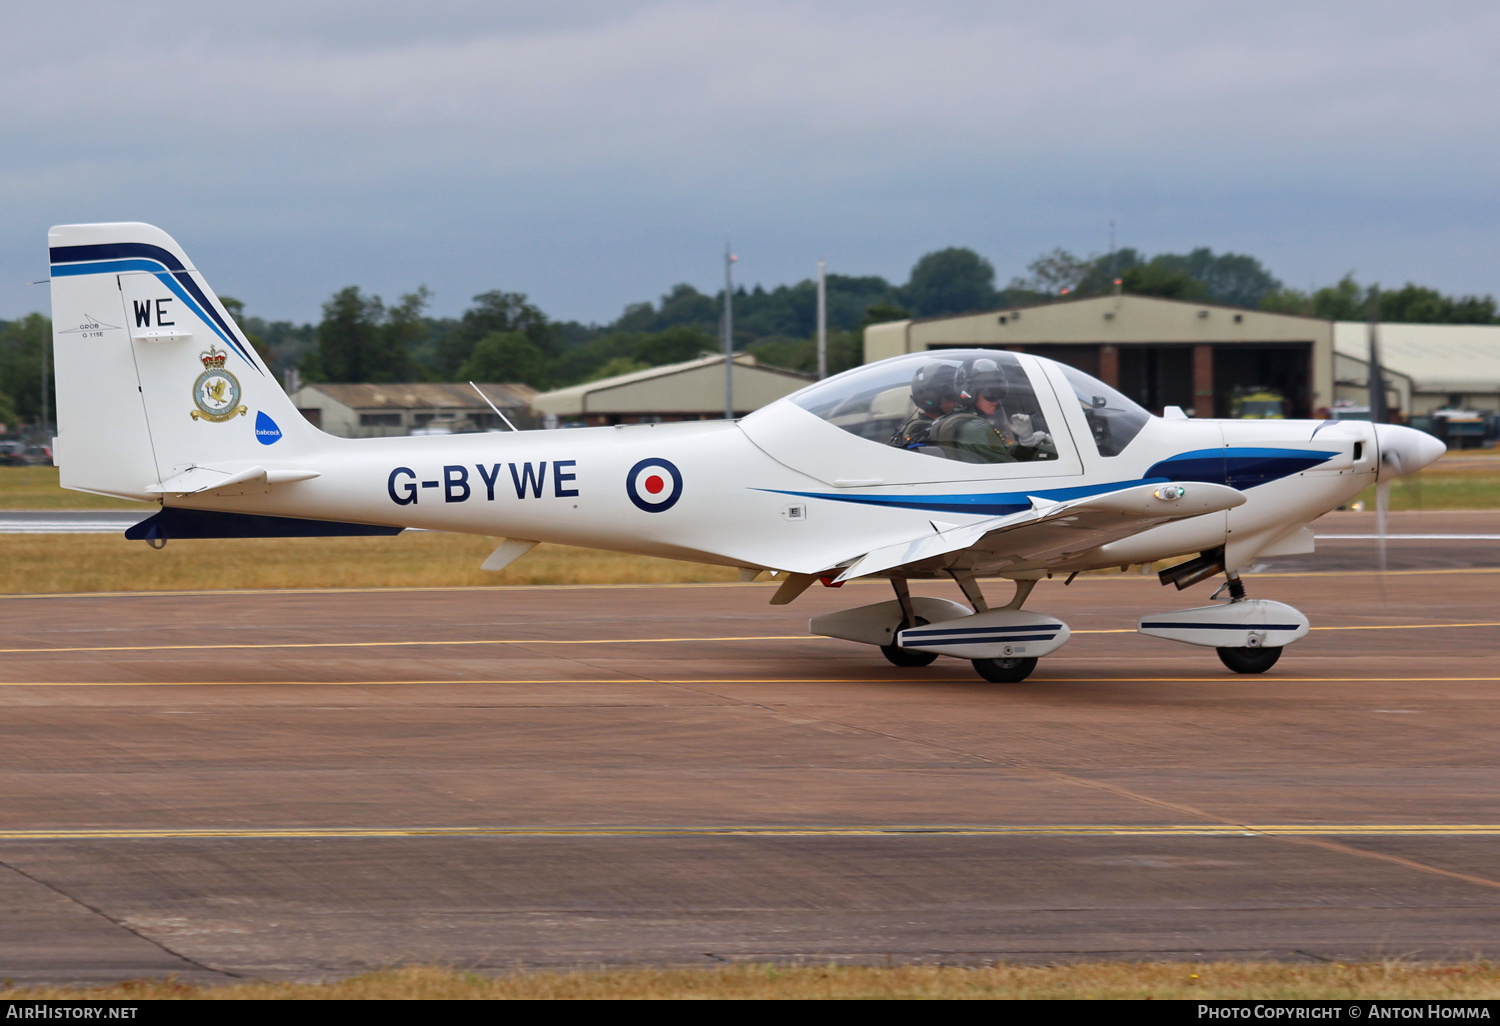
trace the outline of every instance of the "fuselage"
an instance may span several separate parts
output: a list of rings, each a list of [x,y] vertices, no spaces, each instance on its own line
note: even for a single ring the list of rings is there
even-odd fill
[[[878,437],[860,436],[789,397],[740,420],[504,433],[351,440],[322,436],[295,460],[320,476],[290,484],[263,484],[167,500],[173,506],[399,526],[560,543],[752,568],[819,574],[876,548],[933,531],[1029,509],[1034,498],[1057,501],[1153,482],[1229,484],[1248,499],[1237,509],[1188,519],[1033,566],[1011,559],[973,568],[979,574],[1088,569],[1158,560],[1223,546],[1230,569],[1265,551],[1295,551],[1306,523],[1352,498],[1375,479],[1380,463],[1373,426],[1360,422],[1220,420],[1148,417],[1119,452],[1105,456],[1059,365],[1036,357],[1021,358],[1039,395],[1036,417],[1046,419],[1055,455],[1043,462],[969,463],[894,448]]]

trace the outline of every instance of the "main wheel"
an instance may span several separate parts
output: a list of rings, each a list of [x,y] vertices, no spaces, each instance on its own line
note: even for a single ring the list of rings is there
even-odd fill
[[[986,680],[996,683],[1017,683],[1025,680],[1034,670],[1037,664],[1037,658],[998,658],[994,659],[972,659],[972,664],[977,672]]]
[[[927,666],[938,658],[936,653],[907,649],[895,645],[881,646],[881,652],[890,663],[899,667],[913,668]],[[918,617],[914,624],[909,625],[904,622],[897,630],[897,634],[908,626],[923,626],[929,624],[926,619]]]
[[[1228,669],[1241,674],[1258,674],[1269,670],[1278,660],[1282,651],[1282,647],[1218,647],[1216,651],[1221,661]]]

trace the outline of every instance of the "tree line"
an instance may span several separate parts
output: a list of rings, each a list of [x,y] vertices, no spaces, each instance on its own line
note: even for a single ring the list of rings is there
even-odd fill
[[[220,299],[279,377],[294,368],[306,382],[480,381],[526,383],[545,390],[720,352],[723,293],[707,294],[684,282],[654,301],[629,304],[615,321],[602,325],[553,320],[521,293],[495,290],[479,294],[456,319],[429,316],[431,293],[424,285],[390,303],[351,284],[329,297],[318,324],[264,320],[231,296]],[[1392,291],[1357,282],[1351,272],[1335,284],[1306,292],[1287,287],[1252,256],[1197,248],[1187,253],[1147,255],[1131,247],[1082,257],[1060,248],[1036,258],[1004,287],[997,287],[993,264],[968,248],[950,247],[921,256],[902,285],[878,276],[827,275],[829,371],[836,372],[861,363],[863,327],[891,320],[958,314],[1120,292],[1343,320],[1364,320],[1374,305],[1386,322],[1500,324],[1495,301],[1491,296],[1454,296],[1411,283]],[[810,278],[794,284],[734,290],[734,346],[769,364],[801,371],[816,370],[816,283]],[[42,356],[51,339],[50,321],[39,313],[0,325],[0,424],[34,423],[41,413]]]

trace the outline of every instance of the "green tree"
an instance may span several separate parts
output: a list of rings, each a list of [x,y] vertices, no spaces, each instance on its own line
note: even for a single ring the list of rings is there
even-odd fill
[[[1185,270],[1173,270],[1159,260],[1144,265],[1132,267],[1122,272],[1120,276],[1122,291],[1131,294],[1187,300],[1204,299],[1208,298],[1208,290],[1204,283],[1195,278]]]
[[[388,330],[386,309],[379,296],[365,296],[358,286],[349,286],[336,293],[323,307],[324,317],[317,330],[318,348],[303,362],[303,375],[310,381],[363,382],[388,382],[409,380],[414,369],[400,333]]]
[[[628,357],[617,357],[610,360],[601,366],[586,378],[587,381],[596,381],[608,378],[637,372],[643,370],[649,369],[649,365]]]
[[[1199,299],[1227,305],[1258,308],[1266,296],[1280,289],[1282,284],[1253,257],[1232,253],[1216,254],[1205,246],[1184,254],[1163,253],[1151,258],[1132,247],[1123,247],[1110,254],[1079,257],[1060,247],[1028,264],[1029,276],[1013,278],[1007,289],[1006,300],[1011,304],[1043,302],[1065,295],[1080,297],[1110,294],[1119,278],[1122,291],[1168,298]]]
[[[885,323],[894,321],[905,320],[912,316],[910,312],[900,306],[890,303],[881,302],[873,304],[866,309],[864,314],[858,325],[860,331],[873,324]]]
[[[475,343],[468,358],[457,370],[457,379],[464,381],[500,383],[522,382],[537,388],[544,388],[547,382],[548,356],[522,331],[495,331],[486,335]]]
[[[271,349],[264,344],[261,336],[251,329],[244,314],[244,303],[236,298],[225,296],[219,296],[219,301],[244,334],[246,339],[265,364],[270,367],[275,355]]]
[[[601,367],[614,360],[626,360],[636,362],[633,355],[640,335],[622,332],[612,332],[574,346],[566,351],[551,365],[551,378],[556,386],[567,386],[587,380]]]
[[[632,358],[645,366],[656,366],[693,360],[708,352],[715,352],[722,348],[715,338],[701,328],[688,325],[681,325],[643,336],[634,344]]]
[[[993,266],[972,250],[961,247],[951,247],[923,255],[913,268],[908,283],[902,290],[903,299],[920,317],[962,313],[996,307],[1000,302],[994,288],[995,274]]]
[[[1260,307],[1264,298],[1282,288],[1282,284],[1253,256],[1231,253],[1215,254],[1208,247],[1200,247],[1186,254],[1159,254],[1150,262],[1167,272],[1181,272],[1203,285],[1203,295],[1182,298],[1205,298],[1216,303],[1253,309]]]
[[[380,351],[388,355],[392,368],[401,367],[407,381],[417,375],[421,365],[415,360],[415,354],[423,350],[427,344],[431,330],[431,321],[422,315],[431,298],[431,291],[423,284],[414,292],[402,296],[399,303],[386,309],[384,319],[377,332],[377,340]]]
[[[11,400],[13,421],[35,423],[41,415],[42,379],[43,362],[46,358],[49,368],[47,405],[50,418],[56,414],[55,380],[50,371],[50,353],[52,342],[52,325],[50,319],[39,313],[32,313],[19,320],[8,322],[0,332],[0,388]]]
[[[436,372],[445,380],[456,380],[461,367],[468,359],[478,341],[494,333],[520,333],[548,359],[557,356],[556,332],[546,316],[540,309],[528,302],[525,294],[492,290],[473,297],[473,306],[465,312],[454,330],[439,340],[435,348]]]
[[[1409,283],[1399,290],[1382,291],[1379,296],[1380,317],[1383,321],[1392,322],[1446,324],[1493,324],[1497,321],[1495,300],[1489,296],[1479,297],[1471,295],[1459,297],[1446,296],[1433,289]]]

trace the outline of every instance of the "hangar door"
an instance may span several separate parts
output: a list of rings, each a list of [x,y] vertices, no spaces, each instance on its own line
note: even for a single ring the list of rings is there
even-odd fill
[[[1311,341],[1300,343],[1280,343],[1220,345],[1213,347],[1214,416],[1227,417],[1231,415],[1231,402],[1237,390],[1247,392],[1265,389],[1280,394],[1287,400],[1287,417],[1295,419],[1312,419],[1312,345]]]

